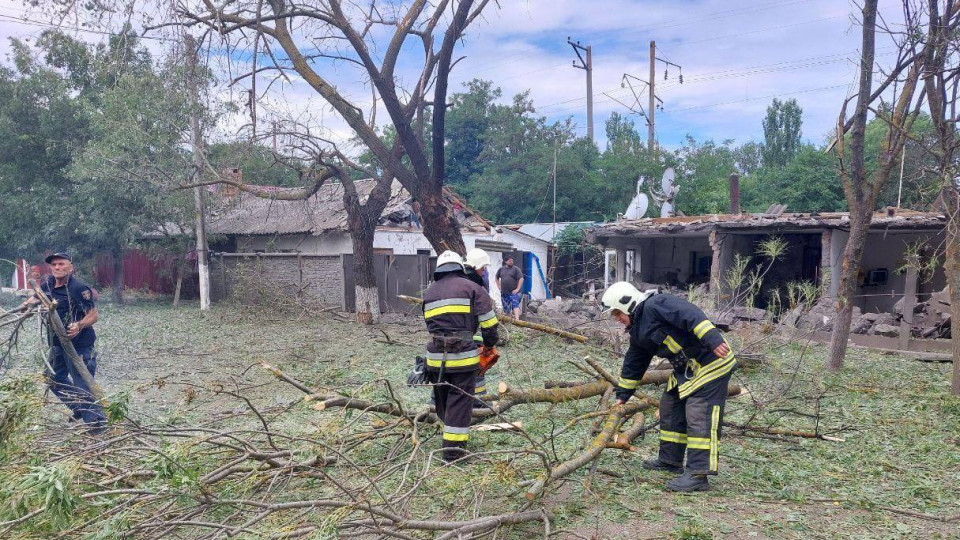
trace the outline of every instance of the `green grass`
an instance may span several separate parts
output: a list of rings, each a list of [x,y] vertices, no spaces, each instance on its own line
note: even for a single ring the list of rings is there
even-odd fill
[[[555,517],[554,527],[588,538],[960,538],[959,522],[947,523],[895,513],[894,508],[938,517],[960,514],[960,398],[949,396],[948,364],[928,364],[851,348],[843,371],[830,375],[822,370],[826,346],[769,340],[763,345],[768,359],[763,366],[737,372],[734,381],[750,389],[751,396],[730,400],[727,417],[731,422],[830,433],[845,442],[790,438],[764,438],[727,432],[722,444],[721,474],[708,494],[672,495],[661,488],[669,477],[640,469],[640,461],[657,450],[656,432],[648,434],[635,453],[606,450],[588,483],[589,468],[579,471],[547,496],[546,505]],[[266,408],[298,399],[300,392],[271,378],[258,365],[266,361],[315,387],[335,388],[360,398],[386,400],[386,379],[407,408],[420,408],[428,398],[427,390],[406,388],[403,381],[426,335],[416,318],[379,326],[395,343],[388,343],[379,329],[359,326],[338,315],[261,314],[220,305],[202,316],[193,304],[174,310],[162,303],[117,307],[105,304],[99,326],[100,380],[108,394],[129,394],[128,413],[135,419],[189,425],[208,422],[244,406],[212,388],[256,388],[250,394],[256,406]],[[478,489],[484,495],[483,510],[490,513],[513,510],[522,504],[523,482],[543,472],[533,456],[512,461],[500,460],[494,466],[439,470],[429,478],[430,497],[415,498],[418,517],[450,515],[472,502]],[[514,387],[539,387],[547,379],[583,380],[586,376],[568,363],[589,354],[602,359],[611,371],[619,369],[619,360],[595,348],[566,343],[542,334],[507,326],[510,342],[501,347],[502,359],[487,381],[492,391],[502,379]],[[318,411],[299,405],[270,419],[284,433],[318,437],[370,421],[342,411]],[[517,406],[505,416],[522,421],[530,436],[537,442],[560,430],[569,418],[595,410],[595,398],[569,404]],[[574,455],[589,435],[589,421],[539,447],[550,457],[562,460]],[[470,444],[474,452],[527,447],[527,441],[517,434],[475,433]],[[24,335],[12,370],[3,379],[39,371],[36,335]],[[195,463],[189,471],[165,470],[167,481],[188,486],[209,463]],[[530,525],[513,529],[505,537],[526,538],[542,534],[542,527]],[[372,445],[357,455],[372,462],[381,457],[381,449]],[[47,404],[41,413],[50,418],[62,413],[59,404]],[[440,446],[435,432],[426,429],[424,445]],[[154,458],[143,466],[163,469],[164,461]],[[463,490],[465,481],[477,489]]]

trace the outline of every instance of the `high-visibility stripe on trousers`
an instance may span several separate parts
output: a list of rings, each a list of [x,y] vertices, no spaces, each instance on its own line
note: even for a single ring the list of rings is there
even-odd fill
[[[679,389],[675,387],[664,392],[660,401],[660,443],[659,458],[662,462],[682,467],[686,456],[686,470],[693,474],[717,474],[719,463],[719,445],[723,415],[731,373],[729,373],[709,381],[702,385],[685,398],[681,398]]]
[[[428,379],[433,385],[433,392],[437,416],[443,424],[442,446],[444,459],[449,461],[459,458],[463,453],[463,448],[469,439],[469,435],[474,401],[473,395],[476,382],[477,370],[462,372],[448,372],[443,375],[443,380],[439,380],[440,372],[426,372]]]

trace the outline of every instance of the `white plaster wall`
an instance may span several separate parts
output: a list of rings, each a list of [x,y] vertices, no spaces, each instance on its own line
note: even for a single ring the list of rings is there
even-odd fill
[[[345,232],[333,232],[317,236],[307,235],[248,236],[237,238],[237,251],[242,252],[263,251],[267,252],[290,251],[314,254],[353,254],[353,247],[349,234]],[[544,274],[549,275],[548,260],[549,244],[504,228],[503,232],[481,233],[464,232],[463,237],[467,250],[474,248],[477,240],[482,239],[509,243],[517,250],[533,252],[539,258]],[[431,256],[437,255],[420,229],[405,230],[377,229],[374,238],[374,249],[392,249],[395,255],[414,255],[420,250],[430,250]],[[489,252],[491,259],[491,294],[499,307],[499,292],[494,281],[495,272],[503,265],[502,253]],[[530,297],[537,299],[546,299],[546,288],[535,271]]]
[[[269,236],[265,235],[237,237],[237,251],[242,252],[252,252],[259,251],[272,252],[289,251],[313,254],[353,254],[352,240],[347,232],[330,232],[315,236],[302,234]],[[401,255],[416,254],[418,250],[431,250],[431,256],[437,256],[421,230],[389,230],[378,229],[374,236],[374,249],[392,249],[394,254]],[[477,238],[493,239],[493,235],[485,234],[464,233],[464,241],[468,249],[473,248]]]
[[[507,242],[513,245],[516,250],[530,252],[534,254],[539,258],[541,267],[545,277],[549,275],[549,267],[548,260],[549,244],[526,235],[517,233],[508,229],[503,229],[502,233],[498,233],[497,241]],[[533,282],[531,286],[531,296],[533,299],[540,300],[546,299],[546,288],[535,266],[531,270],[531,278]],[[502,259],[499,264],[493,266],[493,276],[502,265]],[[495,283],[492,283],[491,289],[495,287]],[[514,262],[520,265],[520,260]]]

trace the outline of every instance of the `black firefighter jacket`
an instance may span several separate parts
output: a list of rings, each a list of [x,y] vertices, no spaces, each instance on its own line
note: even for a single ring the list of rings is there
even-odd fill
[[[440,371],[445,361],[444,370],[448,372],[468,371],[478,369],[479,361],[477,346],[473,338],[479,327],[485,346],[496,346],[498,320],[495,313],[493,302],[486,290],[459,272],[449,272],[441,275],[424,293],[423,314],[431,339],[427,346],[427,370]]]
[[[617,390],[617,398],[625,400],[632,396],[650,365],[653,355],[668,359],[675,370],[667,384],[667,391],[677,388],[682,400],[704,385],[731,372],[736,362],[732,351],[721,359],[712,351],[725,341],[719,330],[711,323],[702,310],[690,302],[668,294],[656,294],[640,304],[631,314],[631,325],[627,328],[630,338],[629,347],[625,355]]]

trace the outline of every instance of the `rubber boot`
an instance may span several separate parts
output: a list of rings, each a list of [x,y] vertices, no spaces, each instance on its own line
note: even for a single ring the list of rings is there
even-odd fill
[[[668,472],[678,474],[684,473],[684,468],[681,466],[677,466],[662,462],[656,457],[642,461],[642,467],[646,469]]]
[[[442,450],[442,459],[444,462],[449,464],[454,463],[462,465],[471,460],[471,454],[465,449],[461,447],[447,447]]]
[[[708,491],[710,488],[706,475],[695,475],[688,473],[684,474],[668,482],[666,488],[671,491],[680,492],[687,492]]]

